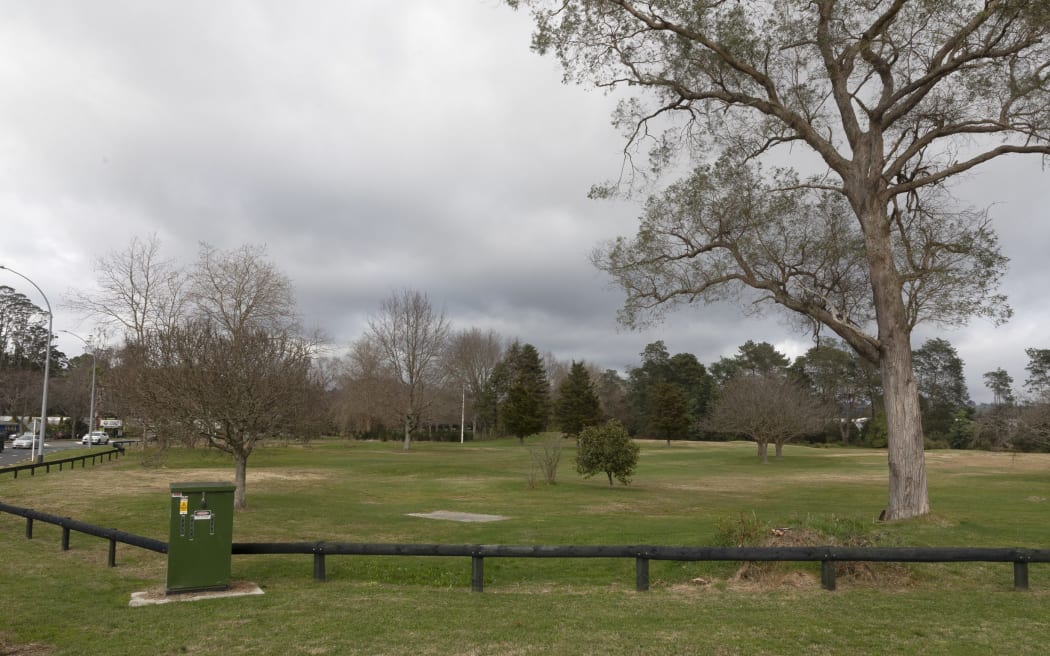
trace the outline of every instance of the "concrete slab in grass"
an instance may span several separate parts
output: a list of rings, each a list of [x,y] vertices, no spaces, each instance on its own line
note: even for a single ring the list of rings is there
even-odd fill
[[[434,511],[427,513],[408,513],[409,516],[431,519],[464,522],[488,522],[499,521],[508,519],[508,517],[498,515],[445,511]]]

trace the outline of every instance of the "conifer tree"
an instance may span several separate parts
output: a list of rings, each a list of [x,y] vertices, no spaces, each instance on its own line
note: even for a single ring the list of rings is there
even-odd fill
[[[569,375],[563,380],[558,389],[558,397],[555,407],[555,417],[561,430],[568,435],[575,436],[586,426],[597,425],[603,419],[600,403],[589,374],[582,362],[573,361]]]
[[[531,344],[515,345],[509,349],[506,361],[510,376],[510,382],[505,399],[500,407],[506,431],[519,438],[523,444],[526,436],[540,432],[546,427],[550,408],[550,396],[547,378],[539,353]]]

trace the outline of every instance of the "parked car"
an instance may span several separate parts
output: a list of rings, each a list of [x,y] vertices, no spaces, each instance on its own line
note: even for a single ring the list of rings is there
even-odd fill
[[[26,432],[16,438],[12,444],[12,448],[25,448],[30,449],[34,447],[34,441],[39,449],[40,443],[39,436],[36,435],[30,432]]]
[[[109,437],[107,433],[103,431],[93,431],[82,436],[81,443],[84,444],[108,444],[109,440]]]

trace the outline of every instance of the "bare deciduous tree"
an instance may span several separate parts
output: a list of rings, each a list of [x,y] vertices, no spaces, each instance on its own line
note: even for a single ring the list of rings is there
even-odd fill
[[[400,383],[386,364],[383,354],[373,339],[366,334],[354,342],[347,357],[343,360],[337,383],[336,399],[333,405],[336,421],[344,433],[355,435],[369,433],[379,428],[399,425],[401,420]]]
[[[65,300],[68,307],[105,325],[119,327],[126,339],[141,342],[150,330],[162,330],[175,325],[183,313],[185,274],[170,262],[161,258],[161,241],[154,234],[144,240],[134,236],[124,251],[102,255],[95,261],[94,268],[98,292],[75,291]]]
[[[314,346],[291,332],[280,333],[257,328],[231,334],[218,325],[195,318],[169,330],[148,335],[144,347],[149,366],[141,380],[138,394],[153,416],[161,418],[164,427],[179,436],[204,438],[208,445],[231,455],[235,465],[235,508],[246,508],[246,475],[248,458],[261,440],[274,437],[309,436],[320,423],[321,390],[310,372]]]
[[[470,415],[474,434],[478,433],[479,403],[493,370],[503,356],[503,339],[494,331],[483,332],[475,327],[454,334],[449,341],[446,353],[446,366],[466,389]]]
[[[249,329],[261,329],[279,332],[298,329],[298,317],[295,311],[294,296],[290,280],[266,259],[265,248],[246,244],[229,251],[220,251],[207,244],[201,244],[197,263],[190,275],[191,285],[189,293],[193,313],[235,335]]]
[[[369,319],[369,334],[400,385],[402,406],[401,418],[404,429],[404,450],[410,449],[412,431],[419,426],[421,415],[432,402],[434,393],[440,386],[444,373],[438,365],[446,344],[449,327],[443,313],[435,313],[426,295],[417,291],[403,290],[394,294],[382,302],[378,313]]]
[[[786,376],[775,374],[743,375],[735,377],[724,386],[711,412],[703,423],[705,430],[745,435],[757,443],[759,456],[763,463],[767,463],[767,448],[769,443],[774,443],[777,459],[781,458],[783,445],[792,438],[822,430],[827,422],[835,413],[832,407],[812,394],[803,386]]]
[[[117,378],[129,411],[151,419],[150,425],[167,437],[202,438],[211,446],[234,456],[236,482],[235,507],[246,507],[246,462],[260,440],[270,437],[310,435],[320,427],[323,416],[323,390],[311,364],[318,343],[300,334],[289,280],[264,258],[262,250],[248,246],[222,253],[204,245],[196,269],[191,274],[192,286],[186,315],[173,325],[148,327],[142,340],[129,340],[122,353],[122,370]]]

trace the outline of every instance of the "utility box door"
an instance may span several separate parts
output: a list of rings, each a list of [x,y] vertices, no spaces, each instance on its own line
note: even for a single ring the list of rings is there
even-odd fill
[[[221,482],[204,483],[174,483],[170,485],[170,517],[166,593],[172,593],[228,589],[231,567],[233,505],[235,484]]]

